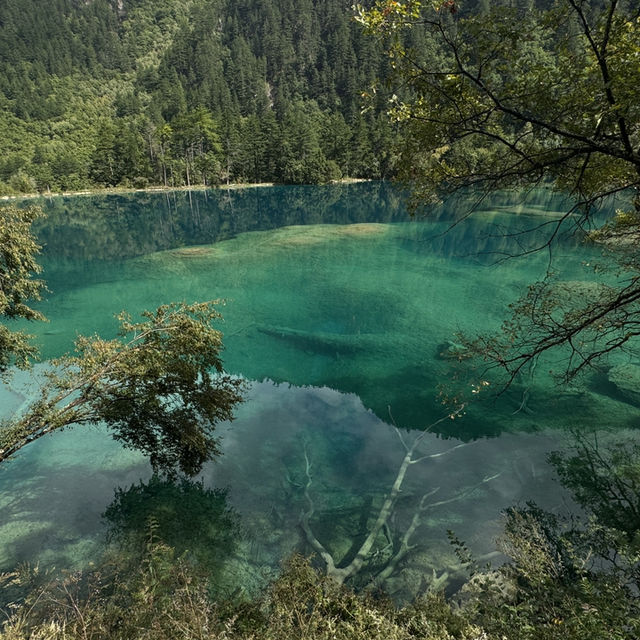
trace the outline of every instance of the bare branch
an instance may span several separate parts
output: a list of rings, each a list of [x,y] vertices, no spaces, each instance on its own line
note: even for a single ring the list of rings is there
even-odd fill
[[[464,410],[464,404],[454,410],[433,423],[418,436],[409,449],[401,437],[406,452],[398,470],[390,491],[383,501],[376,518],[365,539],[349,564],[344,567],[337,567],[335,560],[331,554],[313,533],[309,521],[314,512],[314,504],[309,492],[312,483],[311,464],[306,449],[304,454],[305,462],[305,472],[307,479],[305,486],[304,494],[309,506],[301,515],[300,522],[308,542],[324,561],[326,566],[326,573],[340,583],[354,576],[359,572],[370,557],[374,546],[380,532],[387,527],[387,523],[393,512],[396,501],[401,491],[409,466],[416,462],[430,458],[436,458],[454,451],[465,445],[457,445],[444,452],[424,456],[415,461],[413,455],[424,438],[434,427],[446,420],[454,419]],[[430,496],[438,490],[435,489],[424,496]],[[420,524],[416,522],[414,529]],[[396,426],[396,432],[400,435]]]

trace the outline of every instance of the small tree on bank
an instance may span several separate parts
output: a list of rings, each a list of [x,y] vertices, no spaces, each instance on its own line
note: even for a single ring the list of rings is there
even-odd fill
[[[119,338],[107,341],[98,337],[79,337],[76,342],[76,355],[58,358],[36,398],[21,415],[5,418],[0,425],[0,462],[6,459],[34,440],[69,425],[105,423],[116,439],[148,456],[155,470],[171,474],[177,471],[190,475],[197,473],[204,462],[218,453],[214,430],[218,422],[232,419],[234,406],[242,400],[243,380],[224,373],[221,358],[222,334],[211,326],[220,316],[213,302],[163,305],[154,312],[143,312],[143,321],[136,323],[124,312],[120,316]],[[38,268],[36,257],[39,248],[30,231],[31,222],[41,213],[35,208],[23,209],[11,206],[0,210],[0,315],[7,319],[20,318],[39,320],[43,316],[26,305],[28,301],[39,297],[44,284],[31,276]],[[26,367],[35,353],[27,335],[0,323],[0,372],[7,375],[12,364]]]

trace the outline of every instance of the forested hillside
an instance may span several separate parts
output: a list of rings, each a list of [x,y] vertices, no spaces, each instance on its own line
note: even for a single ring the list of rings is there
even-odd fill
[[[287,198],[250,189],[224,193],[224,203],[204,221],[188,192],[182,219],[175,194],[163,194],[168,206],[132,229],[142,209],[119,207],[115,201],[155,199],[158,194],[99,197],[73,215],[58,197],[37,240],[31,227],[42,214],[40,207],[0,206],[0,376],[33,359],[37,348],[13,321],[42,320],[39,241],[61,258],[42,262],[48,282],[66,282],[49,308],[65,321],[43,333],[50,344],[122,299],[141,306],[148,290],[211,294],[212,271],[234,273],[229,291],[244,296],[240,327],[228,321],[226,337],[243,337],[246,360],[276,356],[257,341],[288,339],[275,375],[273,388],[304,391],[302,419],[270,392],[256,390],[246,399],[268,402],[247,412],[257,434],[226,449],[232,472],[197,476],[202,464],[219,454],[214,429],[242,399],[243,378],[223,374],[214,303],[164,304],[135,322],[123,311],[120,338],[77,337],[75,355],[58,358],[34,400],[15,394],[0,428],[0,457],[10,474],[0,494],[8,518],[1,544],[34,560],[0,576],[0,639],[221,640],[638,640],[640,636],[640,100],[640,2],[633,0],[377,0],[360,16],[370,35],[364,37],[343,0],[0,0],[0,193],[121,186],[214,184],[229,181],[321,182],[340,177],[404,177],[418,206],[454,193],[468,197],[457,218],[431,216],[440,226],[403,225],[391,252],[383,249],[390,225],[364,224],[367,205],[384,213],[373,222],[394,221],[397,209],[377,197],[334,207],[333,194],[353,188],[289,189]],[[103,423],[117,441],[146,455],[157,474],[117,490],[97,534],[91,523],[111,486],[139,474],[133,460],[101,449],[97,459],[81,439],[11,461],[16,452],[69,426]],[[435,407],[423,396],[441,383],[439,418],[417,435],[395,424],[394,388],[416,398],[416,424],[426,424]],[[352,406],[367,412],[363,388],[376,389],[391,423],[376,447],[368,420],[352,431]],[[338,227],[290,235],[222,248],[209,243],[248,231],[317,222]],[[335,364],[332,382],[299,381],[279,371],[326,369]],[[456,251],[440,251],[445,233],[471,215],[477,225],[446,240]],[[330,279],[312,279],[339,251],[349,256]],[[465,439],[443,427],[468,411]],[[469,405],[469,398],[493,390],[506,402]],[[290,557],[280,576],[273,562],[295,547],[312,558]],[[250,220],[238,215],[243,197],[261,200]],[[501,527],[491,551],[474,557],[474,547]],[[530,206],[525,195],[539,190],[559,201]],[[261,322],[265,299],[288,313]],[[73,485],[93,482],[101,477],[97,501]],[[434,461],[433,475],[410,476],[410,466]],[[514,258],[538,253],[541,261],[529,272]],[[82,568],[104,531],[105,551]],[[366,253],[344,251],[351,240],[370,243]],[[509,422],[504,438],[480,428]],[[494,515],[485,521],[480,504],[489,497]],[[523,289],[520,273],[542,278]],[[286,424],[284,440],[273,438],[277,422]],[[520,291],[500,327],[497,317]],[[314,193],[313,208],[295,192]],[[491,274],[480,287],[475,267]],[[453,551],[442,552],[446,526]],[[363,352],[360,368],[344,367]],[[45,569],[51,559],[69,571]],[[385,114],[391,105],[399,130]]]
[[[230,181],[321,182],[342,177],[383,178],[392,172],[392,126],[384,115],[388,100],[382,94],[364,110],[361,95],[378,78],[386,77],[388,61],[378,40],[363,35],[361,26],[355,21],[349,0],[2,0],[0,12],[0,193],[75,190],[89,187],[210,184]]]

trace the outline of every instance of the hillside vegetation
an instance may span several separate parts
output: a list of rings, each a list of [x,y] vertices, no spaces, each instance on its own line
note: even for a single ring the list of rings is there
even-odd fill
[[[229,181],[317,183],[343,177],[384,178],[391,172],[393,129],[384,114],[388,102],[382,94],[363,109],[362,93],[378,78],[387,77],[389,62],[379,41],[363,34],[347,0],[91,0],[5,0],[0,8],[0,193],[76,190],[88,187],[211,184]]]

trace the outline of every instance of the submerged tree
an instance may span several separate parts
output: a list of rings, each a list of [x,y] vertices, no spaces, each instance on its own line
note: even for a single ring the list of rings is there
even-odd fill
[[[57,358],[36,399],[19,415],[4,420],[0,425],[0,462],[31,442],[51,432],[73,424],[106,424],[117,440],[148,455],[155,470],[173,473],[178,470],[189,475],[197,473],[204,462],[219,452],[213,430],[218,422],[232,419],[234,406],[242,400],[243,380],[224,373],[220,356],[223,335],[211,325],[220,316],[213,302],[163,305],[154,312],[143,312],[143,321],[134,324],[126,313],[119,314],[120,332],[117,338],[108,341],[97,337],[79,337],[76,342],[76,355]],[[22,212],[14,206],[0,210],[0,231],[3,241],[2,290],[2,316],[41,319],[41,315],[26,306],[27,300],[38,295],[43,284],[30,278],[30,272],[38,268],[34,258],[38,248],[29,229],[36,212]],[[34,352],[25,335],[0,324],[3,338],[0,350],[0,361],[5,372],[12,363],[26,366]]]
[[[626,212],[617,216],[596,238],[616,251],[627,273],[620,286],[601,291],[601,295],[569,299],[550,282],[535,284],[517,307],[502,336],[483,337],[471,344],[472,350],[507,370],[510,379],[535,362],[539,355],[562,345],[570,349],[564,372],[568,378],[611,351],[628,345],[638,333],[640,288],[635,253],[640,237],[640,107],[636,96],[640,80],[640,11],[635,3],[618,0],[599,2],[561,0],[545,11],[513,8],[513,3],[493,3],[490,10],[472,16],[456,0],[435,0],[431,2],[379,0],[371,10],[360,10],[360,18],[372,32],[384,34],[403,33],[417,23],[429,29],[428,51],[403,47],[399,37],[390,52],[400,78],[410,89],[408,100],[396,99],[391,109],[409,132],[402,153],[403,177],[412,182],[414,203],[433,201],[444,195],[470,186],[481,196],[497,189],[545,186],[571,195],[576,203],[557,220],[548,219],[537,227],[545,239],[523,247],[521,254],[550,247],[559,234],[587,226],[595,209],[608,205],[615,194],[625,199]]]
[[[301,486],[308,507],[300,515],[300,522],[307,541],[324,563],[326,574],[340,584],[355,578],[366,572],[369,576],[368,587],[380,587],[395,572],[402,561],[418,546],[414,537],[433,509],[467,498],[483,485],[497,478],[500,474],[486,476],[474,485],[467,486],[447,497],[433,498],[440,492],[441,487],[431,487],[417,501],[410,523],[402,532],[392,532],[390,522],[394,520],[397,502],[402,494],[407,473],[413,465],[446,456],[467,445],[463,442],[441,452],[430,454],[422,454],[418,451],[427,434],[440,423],[457,418],[465,407],[461,405],[429,426],[409,443],[398,428],[394,427],[405,451],[392,484],[376,513],[372,515],[371,522],[361,543],[355,543],[356,549],[349,563],[341,566],[329,549],[322,543],[312,529],[311,520],[316,510],[311,492],[313,479],[311,462],[305,450],[305,481]],[[430,589],[437,591],[447,582],[449,575],[445,569],[438,577],[434,569]]]

